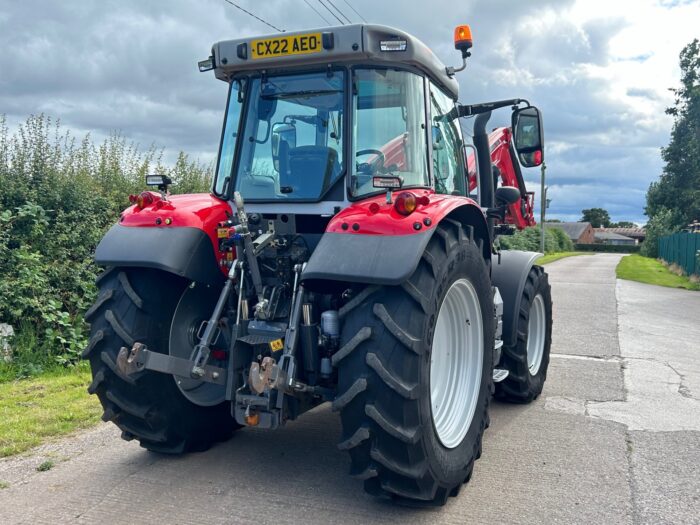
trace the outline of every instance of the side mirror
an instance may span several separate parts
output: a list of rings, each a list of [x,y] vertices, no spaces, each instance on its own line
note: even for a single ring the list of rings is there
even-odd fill
[[[273,97],[271,91],[264,89],[258,101],[257,110],[257,114],[258,120],[269,122],[269,121],[275,112],[277,107],[277,98]]]
[[[533,167],[541,165],[543,161],[543,152],[544,140],[541,113],[535,106],[529,106],[524,108],[520,108],[514,111],[512,117],[512,126],[514,141],[514,146],[518,154],[520,163],[525,167]]]
[[[296,128],[293,124],[279,123],[275,123],[272,128],[271,146],[272,152],[272,156],[275,170],[279,172],[279,159],[281,150],[288,150],[296,147]],[[281,144],[285,142],[285,146]],[[286,155],[284,151],[281,152]]]
[[[513,204],[521,198],[521,194],[519,189],[515,187],[511,186],[502,186],[497,188],[495,192],[495,200],[497,204],[502,205],[508,205]]]
[[[442,131],[438,125],[432,125],[432,146],[433,150],[439,150],[444,149],[445,145],[444,137]]]

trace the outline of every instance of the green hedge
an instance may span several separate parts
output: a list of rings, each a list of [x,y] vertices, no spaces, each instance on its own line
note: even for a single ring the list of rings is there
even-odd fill
[[[513,235],[509,236],[499,236],[500,247],[504,249],[531,251],[540,251],[541,245],[541,230],[539,226],[535,226],[518,231]],[[545,253],[551,253],[573,251],[573,244],[567,235],[561,228],[551,227],[547,227],[545,233]]]
[[[605,253],[637,253],[640,251],[641,245],[621,245],[599,244],[575,244],[574,246],[576,251],[598,252]]]
[[[17,364],[27,363],[28,374],[34,372],[31,367],[73,363],[86,344],[88,329],[81,316],[95,298],[94,280],[99,271],[92,261],[94,249],[106,230],[116,221],[121,210],[129,206],[128,195],[145,189],[144,176],[148,173],[167,173],[174,180],[173,193],[208,191],[212,168],[191,160],[182,152],[172,169],[161,164],[161,152],[152,147],[144,151],[117,133],[98,145],[88,137],[78,141],[55,122],[43,115],[30,117],[11,134],[0,114],[0,322],[12,324],[18,334],[13,343]]]

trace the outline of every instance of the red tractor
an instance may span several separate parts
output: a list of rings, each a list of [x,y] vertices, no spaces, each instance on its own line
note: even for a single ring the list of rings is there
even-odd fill
[[[352,475],[362,480],[367,492],[409,503],[442,504],[470,478],[475,460],[480,456],[491,396],[518,403],[529,403],[541,393],[548,366],[551,335],[551,296],[546,272],[535,264],[536,253],[497,250],[496,238],[532,223],[532,195],[526,191],[520,168],[542,163],[543,136],[540,112],[522,99],[470,105],[459,104],[455,68],[445,67],[423,43],[402,31],[380,25],[352,25],[218,42],[199,70],[211,70],[230,87],[212,194],[169,196],[167,176],[148,176],[147,184],[155,188],[140,194],[98,245],[95,261],[107,269],[98,280],[99,298],[85,316],[93,330],[85,355],[90,361],[94,378],[88,390],[100,398],[105,418],[147,449],[170,454],[204,449],[244,426],[274,429],[327,401],[343,420],[339,448],[350,453]],[[492,109],[512,107],[513,128],[485,132]],[[455,32],[455,46],[462,54],[464,68],[472,43],[468,25]],[[458,119],[475,115],[472,147],[467,145]]]

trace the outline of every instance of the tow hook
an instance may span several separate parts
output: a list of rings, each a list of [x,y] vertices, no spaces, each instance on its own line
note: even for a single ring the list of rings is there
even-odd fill
[[[248,383],[252,391],[258,394],[262,394],[267,389],[272,389],[276,388],[280,385],[284,384],[284,380],[280,381],[282,375],[281,371],[274,358],[270,357],[265,357],[260,364],[255,361],[251,363],[249,374]]]
[[[130,351],[125,347],[121,347],[117,357],[117,366],[119,370],[124,376],[129,377],[144,370],[144,364],[140,357],[145,345],[136,341]]]

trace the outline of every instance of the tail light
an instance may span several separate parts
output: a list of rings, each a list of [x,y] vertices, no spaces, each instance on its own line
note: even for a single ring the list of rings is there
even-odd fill
[[[418,204],[418,200],[414,194],[410,192],[402,192],[395,198],[394,206],[397,212],[402,215],[407,216],[414,212],[416,209]]]
[[[142,209],[154,202],[154,198],[152,194],[144,191],[137,196],[136,202],[136,206],[140,209]]]

